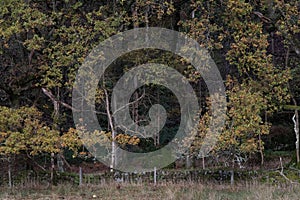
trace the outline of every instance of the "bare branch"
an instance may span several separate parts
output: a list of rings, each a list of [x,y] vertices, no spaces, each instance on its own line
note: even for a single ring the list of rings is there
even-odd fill
[[[113,114],[114,115],[118,112],[126,107],[131,105],[137,102],[142,99],[145,95],[145,90],[142,95],[134,101],[127,104],[123,106],[116,110]]]
[[[46,89],[47,88],[42,88],[43,93],[51,99],[51,101],[55,104],[53,105],[60,104],[65,107],[73,111],[77,112],[82,111],[77,109],[76,109],[70,105],[66,103],[56,99],[51,91]],[[105,115],[108,114],[103,112],[98,111],[95,111],[96,114],[100,114]]]
[[[280,175],[286,180],[292,184],[298,184],[298,182],[295,182],[291,180],[287,177],[286,176],[283,171],[284,170],[282,162],[282,158],[280,156],[280,162],[281,170],[279,171],[278,169],[277,173],[278,171]]]

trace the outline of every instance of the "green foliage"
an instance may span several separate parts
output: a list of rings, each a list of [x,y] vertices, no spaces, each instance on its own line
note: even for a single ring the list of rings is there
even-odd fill
[[[18,109],[13,109],[5,107],[0,107],[0,128],[1,132],[0,137],[0,154],[5,155],[9,155],[22,153],[26,153],[32,155],[36,155],[42,153],[55,153],[60,150],[59,145],[59,140],[60,136],[58,131],[52,129],[41,121],[42,113],[33,107],[22,107]]]
[[[178,30],[197,40],[201,46],[207,49],[215,60],[227,84],[228,108],[226,123],[218,144],[215,150],[227,150],[249,154],[264,149],[260,136],[269,133],[270,124],[262,119],[264,114],[270,115],[281,109],[294,109],[298,106],[282,106],[289,103],[291,94],[299,102],[299,60],[300,44],[299,40],[300,26],[299,1],[295,0],[286,2],[278,0],[271,1],[199,0],[189,2],[183,1],[154,1],[127,0],[107,2],[74,0],[52,1],[29,0],[31,1],[2,0],[0,4],[0,77],[0,98],[5,100],[0,104],[12,107],[0,107],[0,153],[5,154],[12,154],[24,152],[34,155],[44,152],[58,152],[64,148],[69,148],[76,153],[81,145],[77,130],[73,129],[70,112],[59,106],[57,110],[50,106],[47,97],[41,95],[40,88],[44,87],[51,91],[56,100],[69,103],[76,72],[92,48],[107,38],[119,32],[133,28],[157,26]],[[197,155],[204,137],[213,134],[207,127],[211,118],[209,97],[205,104],[207,95],[201,75],[192,68],[188,62],[164,52],[154,50],[150,53],[142,50],[127,54],[113,64],[114,70],[109,69],[103,85],[97,89],[96,106],[105,107],[103,89],[113,86],[117,79],[130,67],[149,62],[166,64],[172,66],[187,76],[191,83],[200,91],[199,101],[203,109],[198,112],[204,115],[194,131],[196,138],[190,151]],[[145,103],[168,102],[171,115],[176,116],[173,120],[177,123],[179,118],[175,96],[166,101],[167,92],[160,88],[161,96],[155,99],[149,95],[133,106],[135,110]],[[115,139],[122,145],[129,144],[138,144],[140,140],[120,133]],[[173,122],[164,131],[165,141],[172,139],[171,135],[176,131]],[[95,136],[111,141],[110,131],[97,132]],[[100,123],[107,124],[107,119],[99,115]],[[135,118],[144,119],[142,115],[136,114]],[[156,93],[155,89],[149,87],[150,93]],[[53,126],[47,125],[51,116]],[[140,110],[144,111],[149,108],[145,106]],[[28,105],[36,105],[37,109]],[[274,43],[279,43],[277,47]]]
[[[232,85],[228,92],[229,101],[228,106],[229,107],[227,117],[227,121],[225,129],[221,136],[218,144],[220,149],[223,150],[229,149],[234,152],[249,153],[253,153],[258,151],[263,145],[259,143],[263,142],[259,139],[259,135],[269,134],[270,125],[266,122],[264,122],[261,116],[261,112],[267,108],[267,103],[263,96],[261,92],[253,91],[252,87],[248,85],[244,84],[239,85],[239,84],[228,79],[228,84]]]
[[[214,150],[221,154],[228,151],[234,156],[236,154],[251,154],[264,149],[261,136],[269,133],[270,124],[261,117],[266,114],[270,115],[282,107],[289,99],[288,83],[292,77],[290,69],[285,67],[283,63],[274,62],[274,56],[269,52],[270,42],[268,28],[265,23],[271,23],[262,20],[258,15],[269,11],[264,9],[270,5],[254,1],[237,1],[229,0],[227,1],[195,1],[190,5],[193,12],[194,18],[180,21],[182,28],[192,37],[194,37],[202,46],[207,48],[213,52],[213,56],[215,52],[221,55],[221,63],[218,69],[232,70],[236,73],[227,74],[223,74],[228,76],[226,83],[227,87],[228,107],[226,123],[224,129]],[[200,121],[195,134],[196,138],[190,151],[196,155],[203,142],[204,137],[209,137],[214,134],[210,131],[208,126],[211,119],[211,115],[210,110],[206,110]],[[295,17],[296,12],[294,4],[283,12],[291,14]],[[229,69],[227,67],[226,60],[229,64]],[[208,99],[207,106],[211,105]],[[275,2],[279,4],[281,1]],[[195,73],[194,77],[198,77]]]

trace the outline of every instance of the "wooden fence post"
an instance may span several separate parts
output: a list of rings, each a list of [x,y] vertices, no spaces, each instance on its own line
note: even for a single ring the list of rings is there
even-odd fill
[[[154,185],[156,185],[157,180],[157,176],[156,167],[154,167]]]
[[[80,166],[79,171],[79,186],[82,186],[82,180],[83,176],[82,173],[82,169]]]

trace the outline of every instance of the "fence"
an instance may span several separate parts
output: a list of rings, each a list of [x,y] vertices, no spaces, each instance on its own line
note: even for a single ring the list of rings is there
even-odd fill
[[[195,169],[191,170],[158,170],[155,172],[133,173],[119,172],[119,171],[100,173],[92,174],[88,174],[84,173],[84,170],[78,171],[78,173],[72,173],[64,172],[62,173],[56,172],[54,178],[54,184],[63,184],[68,183],[76,185],[93,185],[104,184],[113,182],[126,183],[136,184],[149,183],[158,183],[169,182],[176,183],[184,181],[199,182],[209,182],[230,183],[231,175],[231,170],[198,170]],[[41,172],[37,173],[32,171],[24,171],[12,173],[12,187],[16,186],[27,187],[34,187],[43,185],[45,186],[49,186],[50,172]],[[235,171],[235,180],[242,180],[257,177],[257,173],[254,171]],[[0,177],[0,186],[8,186],[8,174]]]

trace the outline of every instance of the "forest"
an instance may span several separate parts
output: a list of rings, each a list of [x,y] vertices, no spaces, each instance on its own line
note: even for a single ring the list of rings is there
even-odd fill
[[[300,96],[300,0],[125,0],[0,0],[0,199],[298,199],[300,186],[299,120]]]

